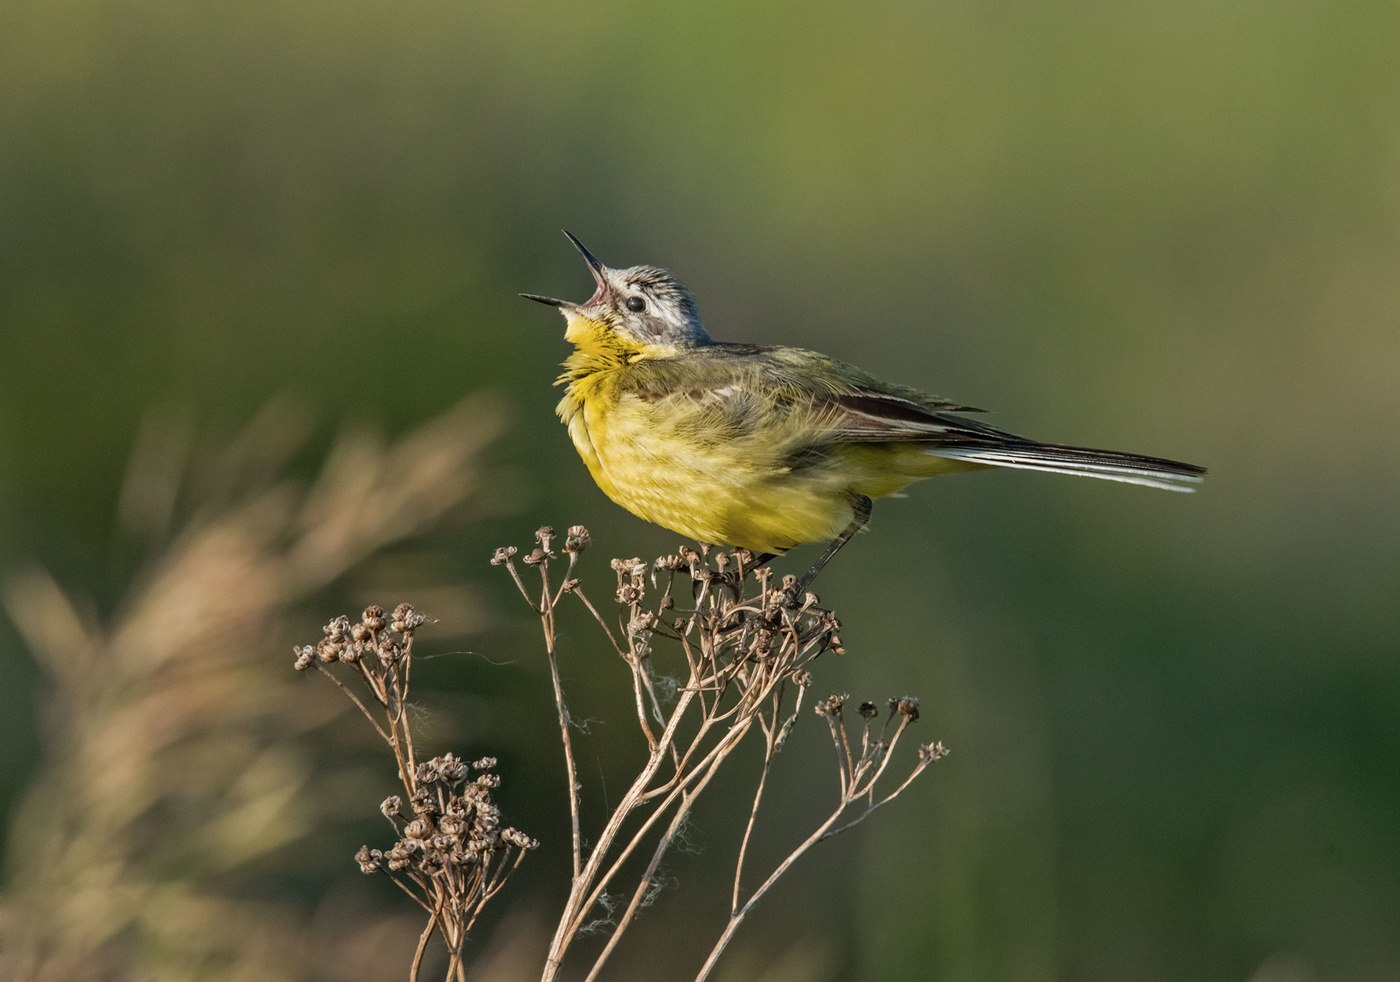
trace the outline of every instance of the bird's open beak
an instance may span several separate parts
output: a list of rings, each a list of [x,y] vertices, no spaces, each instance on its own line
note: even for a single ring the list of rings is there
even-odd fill
[[[577,237],[567,230],[561,230],[582,256],[588,265],[596,285],[595,294],[582,304],[579,304],[539,295],[524,293],[518,294],[523,298],[551,306],[563,308],[573,308],[592,305],[603,301],[609,292],[609,288],[605,273],[607,267],[593,255],[589,251]]]
[[[575,305],[570,302],[544,296],[526,293],[518,294],[523,298],[547,305],[558,307],[571,307]]]
[[[567,230],[562,230],[565,235],[583,257],[589,267],[598,290],[589,302],[590,304],[600,298],[607,289],[607,281],[605,277],[606,268],[602,262],[592,255],[579,239]]]

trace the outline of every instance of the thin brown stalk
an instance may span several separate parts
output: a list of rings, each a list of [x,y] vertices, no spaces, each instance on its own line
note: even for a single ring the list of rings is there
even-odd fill
[[[582,844],[580,814],[578,774],[573,750],[569,714],[564,698],[558,662],[553,612],[546,599],[545,609],[541,616],[542,627],[565,760],[570,816],[572,867],[572,878],[578,879],[582,865]]]
[[[409,976],[409,982],[417,982],[423,958],[430,940],[438,925],[438,910],[434,909],[430,912],[430,916],[420,936],[410,965]]]
[[[742,878],[749,846],[771,769],[775,747],[774,733],[765,733],[764,758],[763,763],[741,840],[736,861],[731,894],[731,915],[739,906]]]
[[[834,830],[862,796],[867,802],[854,824],[902,792],[923,768],[923,762],[891,794],[876,797],[904,728],[918,713],[913,699],[891,700],[891,716],[902,716],[889,739],[871,740],[872,705],[860,706],[863,723],[859,741],[853,743],[842,716],[846,696],[832,696],[816,708],[825,717],[836,758],[839,803],[798,846],[781,859],[753,893],[744,898],[743,879],[753,859],[755,830],[760,810],[764,808],[777,755],[795,728],[811,676],[808,666],[826,650],[841,650],[836,619],[808,592],[795,601],[789,578],[775,588],[770,569],[750,570],[748,554],[685,550],[647,565],[635,559],[614,561],[619,635],[574,577],[587,533],[570,528],[566,580],[554,589],[548,572],[552,529],[541,529],[527,563],[541,567],[540,617],[570,784],[571,832],[574,850],[570,891],[547,951],[542,980],[552,982],[593,914],[641,851],[651,853],[620,913],[608,904],[610,935],[585,976],[598,979],[644,908],[656,898],[661,866],[704,791],[756,728],[761,735],[763,764],[740,830],[727,920],[701,971],[708,976],[740,925],[794,863]],[[586,850],[578,805],[576,754],[562,691],[557,619],[564,595],[573,595],[626,664],[632,704],[648,752],[642,766]],[[651,659],[662,656],[662,644],[674,644],[687,674],[674,705],[662,706],[653,683]],[[523,585],[508,548],[497,551],[496,565],[506,565],[519,590]],[[677,609],[678,583],[688,574],[693,607]]]

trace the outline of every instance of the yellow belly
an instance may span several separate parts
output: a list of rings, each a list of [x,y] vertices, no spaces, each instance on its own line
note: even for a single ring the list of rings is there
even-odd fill
[[[739,440],[707,439],[684,421],[659,417],[640,401],[597,399],[581,399],[567,423],[571,439],[600,488],[615,502],[645,520],[702,542],[740,546],[759,552],[780,553],[800,543],[831,540],[851,524],[855,495],[877,498],[893,494],[922,478],[971,466],[933,457],[912,445],[848,445],[836,447],[821,466],[792,469],[786,463],[800,435],[776,430],[760,430]]]

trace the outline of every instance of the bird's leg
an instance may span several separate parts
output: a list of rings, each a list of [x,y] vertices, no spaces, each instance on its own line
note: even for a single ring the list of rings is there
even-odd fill
[[[853,517],[849,526],[834,539],[824,552],[795,585],[794,597],[800,598],[808,589],[817,576],[825,566],[854,535],[865,528],[869,523],[873,507],[872,499],[863,495],[852,495]]]
[[[765,553],[756,556],[747,562],[737,563],[734,569],[716,573],[714,579],[731,589],[736,602],[740,600],[742,595],[741,583],[744,577],[769,563],[779,555],[775,553]]]

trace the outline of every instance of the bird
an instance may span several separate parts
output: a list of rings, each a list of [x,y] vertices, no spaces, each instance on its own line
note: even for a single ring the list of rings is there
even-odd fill
[[[802,592],[851,538],[869,525],[874,500],[896,494],[915,482],[944,474],[1000,467],[1088,477],[1174,491],[1193,491],[1207,473],[1201,466],[1145,455],[1041,442],[992,427],[965,415],[983,411],[890,382],[829,356],[803,348],[714,341],[702,322],[694,296],[670,271],[648,265],[611,269],[596,258],[575,235],[563,230],[590,269],[596,292],[581,304],[524,292],[521,297],[558,308],[566,320],[565,339],[573,346],[555,383],[565,389],[556,411],[595,482],[611,500],[644,520],[702,543],[747,549],[761,565],[803,543],[830,543],[796,585]]]

